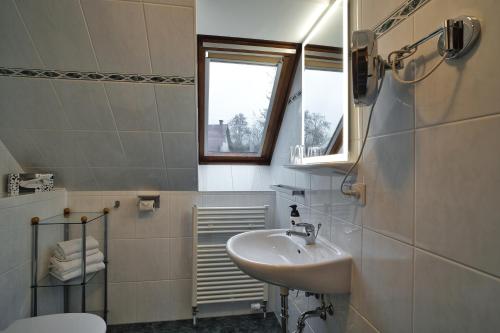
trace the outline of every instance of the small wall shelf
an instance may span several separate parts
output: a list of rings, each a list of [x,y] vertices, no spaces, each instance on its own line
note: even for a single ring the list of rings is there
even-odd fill
[[[334,162],[330,162],[309,164],[292,164],[284,165],[285,168],[292,169],[298,171],[314,174],[323,175],[328,175],[336,173],[339,174],[346,174],[349,169],[353,164],[352,162],[343,162],[338,161]]]
[[[305,194],[305,189],[293,187],[292,186],[277,184],[279,185],[271,185],[271,189],[275,190],[273,191],[284,193],[290,196],[304,196]]]

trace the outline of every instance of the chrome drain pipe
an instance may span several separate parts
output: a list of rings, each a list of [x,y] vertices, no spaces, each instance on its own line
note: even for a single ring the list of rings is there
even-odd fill
[[[297,328],[295,333],[302,333],[306,325],[306,320],[310,318],[317,317],[321,318],[322,320],[326,320],[328,315],[334,315],[334,310],[333,306],[330,302],[327,306],[324,300],[324,295],[321,295],[321,306],[317,307],[316,309],[307,311],[302,313],[299,317],[297,323]]]
[[[288,305],[288,301],[289,289],[284,287],[280,287],[281,307],[281,312],[280,316],[281,320],[281,329],[282,333],[288,333]]]

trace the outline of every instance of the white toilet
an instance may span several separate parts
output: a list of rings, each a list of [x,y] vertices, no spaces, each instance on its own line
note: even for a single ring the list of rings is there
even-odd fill
[[[84,313],[65,313],[63,314],[47,315],[17,320],[4,331],[1,333],[106,333],[106,324],[103,319],[96,315]]]

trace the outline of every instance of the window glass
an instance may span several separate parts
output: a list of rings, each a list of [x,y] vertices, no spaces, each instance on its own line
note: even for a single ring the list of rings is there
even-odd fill
[[[324,155],[329,147],[331,143],[332,136],[336,129],[343,115],[342,100],[340,97],[343,85],[343,75],[342,71],[326,70],[306,69],[304,73],[304,82],[308,89],[307,98],[303,99],[304,119],[304,140],[306,149],[316,147],[320,149]]]
[[[206,153],[212,155],[219,155],[231,153],[248,154],[260,154],[268,117],[278,70],[278,64],[261,64],[229,62],[212,59],[208,63],[208,101],[205,149]]]

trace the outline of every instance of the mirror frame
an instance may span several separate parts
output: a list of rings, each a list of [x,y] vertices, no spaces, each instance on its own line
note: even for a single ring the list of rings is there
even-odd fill
[[[343,1],[342,16],[342,25],[343,29],[342,36],[343,40],[342,47],[343,83],[342,91],[343,109],[343,131],[342,135],[343,145],[341,153],[326,155],[311,157],[304,157],[302,163],[306,165],[322,164],[326,163],[343,162],[348,161],[349,155],[349,126],[350,122],[349,113],[349,52],[350,47],[349,32],[349,0],[336,0],[328,6],[309,32],[302,44],[301,61],[302,86],[301,127],[301,143],[303,146],[305,142],[304,127],[304,110],[303,105],[307,95],[304,91],[305,51],[305,47],[314,36],[318,32],[335,10],[341,1]]]

